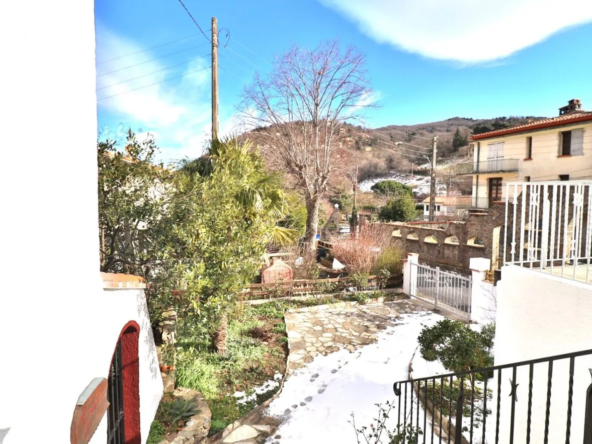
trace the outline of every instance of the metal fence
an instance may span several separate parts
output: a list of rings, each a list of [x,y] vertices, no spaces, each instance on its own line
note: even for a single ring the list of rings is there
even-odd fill
[[[411,282],[410,291],[412,296],[434,305],[435,310],[439,308],[446,310],[451,311],[469,319],[471,311],[471,278],[452,272],[442,271],[439,267],[433,268],[426,265],[411,263]]]
[[[486,161],[467,163],[457,165],[456,172],[461,175],[466,174],[492,173],[503,172],[509,172],[518,171],[519,159],[514,159],[497,158],[493,159],[490,159]]]
[[[506,185],[506,224],[508,234],[504,242],[505,263],[534,269],[566,278],[590,283],[592,279],[591,271],[592,247],[592,181],[561,181],[559,182],[534,182],[510,183]]]
[[[592,389],[589,372],[592,355],[592,350],[578,352],[469,371],[396,382],[393,387],[397,398],[395,402],[398,424],[423,430],[417,443],[479,444],[492,443],[577,443],[592,444]]]

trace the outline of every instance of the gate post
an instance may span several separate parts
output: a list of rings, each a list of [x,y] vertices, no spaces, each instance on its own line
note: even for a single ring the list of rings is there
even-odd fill
[[[415,287],[415,282],[414,282],[417,278],[417,272],[413,273],[414,266],[412,264],[418,264],[418,254],[414,253],[408,253],[407,258],[404,262],[403,269],[403,291],[406,295],[411,296],[413,291]]]
[[[440,290],[440,267],[438,266],[436,267],[435,280],[435,298],[434,296],[435,304],[435,310],[439,309],[438,308],[438,302]]]

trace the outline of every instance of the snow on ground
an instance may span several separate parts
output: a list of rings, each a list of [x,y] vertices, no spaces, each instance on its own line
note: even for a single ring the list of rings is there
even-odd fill
[[[402,173],[396,173],[394,172],[389,175],[378,178],[364,180],[357,185],[362,192],[370,192],[373,185],[384,180],[395,180],[406,185],[413,187],[413,192],[416,194],[429,194],[430,190],[430,176],[421,176]],[[446,190],[445,185],[439,185],[437,187],[438,194],[445,193]]]
[[[433,325],[444,317],[430,312],[403,314],[395,326],[387,328],[378,335],[376,343],[362,347],[353,353],[344,350],[325,356],[319,356],[311,363],[288,378],[280,395],[271,403],[268,414],[283,417],[283,422],[273,436],[281,435],[281,444],[303,443],[312,444],[330,443],[357,444],[356,435],[350,422],[353,411],[357,427],[373,423],[378,411],[375,404],[395,400],[392,383],[408,379],[408,366],[418,346],[417,338],[424,325]],[[276,441],[271,437],[267,442],[272,443]]]
[[[255,401],[257,399],[257,395],[260,395],[268,392],[278,387],[283,376],[281,373],[276,372],[273,378],[254,388],[252,393],[249,395],[243,391],[238,391],[233,394],[234,397],[237,398],[237,404],[244,404],[251,401]]]

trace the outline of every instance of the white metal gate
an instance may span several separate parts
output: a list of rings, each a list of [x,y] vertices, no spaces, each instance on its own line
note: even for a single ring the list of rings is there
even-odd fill
[[[442,308],[440,309],[451,311],[464,317],[470,320],[471,306],[471,278],[460,275],[455,273],[443,271],[438,267],[434,268],[424,265],[413,263],[411,265],[411,283],[410,290],[411,296],[432,304],[434,304],[435,309]]]

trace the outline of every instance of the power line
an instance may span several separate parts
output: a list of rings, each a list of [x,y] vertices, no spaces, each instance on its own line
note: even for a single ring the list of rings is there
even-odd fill
[[[173,65],[168,66],[164,68],[144,74],[136,77],[132,78],[119,82],[108,85],[99,88],[98,87],[96,91],[98,91],[111,87],[121,84],[125,83],[145,77],[154,74],[182,65],[184,65],[188,62],[184,61],[183,62]]]
[[[221,57],[237,66],[250,75],[252,74],[252,71],[249,70],[238,63],[232,60],[227,58],[222,54],[220,54]]]
[[[272,65],[273,64],[255,52],[245,45],[240,42],[239,40],[235,39],[233,39],[233,40],[245,49],[260,59],[266,63],[270,65]]]
[[[390,129],[386,129],[386,131],[390,131],[395,132],[409,136],[409,134],[410,133],[399,130],[393,129],[388,128]],[[431,141],[433,140],[431,139],[426,137],[420,136],[411,136],[420,139]]]
[[[405,144],[413,147],[422,149],[427,150],[431,150],[431,148],[412,144],[407,142],[399,141],[395,141],[396,144]],[[391,142],[389,138],[390,143],[392,143],[392,140]],[[387,136],[382,136],[385,137]],[[378,135],[380,135],[379,133]]]
[[[127,69],[145,64],[164,58],[187,51],[193,49],[207,45],[205,44],[206,43],[194,46],[178,51],[166,54],[162,56],[158,57],[142,62],[122,68],[121,68],[111,71],[97,75],[97,77],[99,77]]]
[[[263,69],[259,66],[255,64],[248,59],[243,56],[230,48],[225,48],[230,51],[244,60],[248,63],[255,67],[255,68],[260,70],[263,71]]]
[[[390,145],[386,145],[385,143],[386,147],[391,148],[396,151],[401,150],[408,153],[413,154],[419,157],[423,155],[426,155],[427,157],[427,153],[418,152],[407,148],[403,148],[398,146]],[[383,143],[385,142],[379,141],[376,143]]]
[[[219,68],[225,72],[233,76],[237,79],[241,81],[242,82],[248,82],[248,80],[241,78],[237,75],[231,70],[227,70],[221,65],[219,65]]]
[[[202,34],[206,39],[209,43],[212,43],[210,39],[203,30],[194,18],[183,2],[182,0],[178,0],[194,23],[198,28]]]
[[[130,53],[109,59],[98,62],[97,61],[97,65],[103,64],[109,62],[141,53],[148,51],[165,46],[185,40],[192,38],[196,38],[197,34],[193,34],[193,35],[170,41],[141,50]]]
[[[132,92],[145,88],[166,82],[183,77],[187,75],[199,72],[209,69],[212,67],[207,67],[200,69],[196,70],[184,73],[184,74],[166,79],[136,88],[131,90],[125,91],[121,93],[115,94],[97,99],[98,102],[114,97]]]

